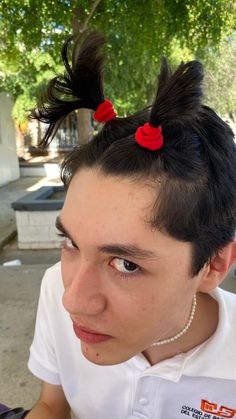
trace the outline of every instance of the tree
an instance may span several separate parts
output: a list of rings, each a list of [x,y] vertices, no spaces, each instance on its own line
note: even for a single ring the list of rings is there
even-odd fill
[[[208,70],[205,77],[205,85],[206,101],[220,113],[236,124],[236,50],[236,34],[235,34],[227,40],[222,41],[216,51],[209,49],[202,58]]]
[[[45,81],[61,70],[60,49],[63,41],[71,32],[80,33],[81,37],[89,31],[96,29],[102,30],[108,37],[108,59],[105,71],[106,94],[114,103],[119,114],[123,115],[143,107],[151,100],[160,56],[166,54],[173,63],[193,56],[200,51],[211,48],[212,50],[236,28],[236,4],[234,0],[143,0],[53,0],[49,2],[45,0],[2,0],[0,4],[0,46],[1,50],[0,69],[0,88],[9,91],[15,100],[14,115],[18,122],[22,122],[28,116],[28,109],[34,105]]]

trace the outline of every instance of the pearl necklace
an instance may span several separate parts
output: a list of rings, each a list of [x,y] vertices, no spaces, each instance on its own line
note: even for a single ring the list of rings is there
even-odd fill
[[[152,344],[151,346],[159,346],[173,342],[180,338],[180,337],[186,333],[191,325],[195,314],[197,302],[196,295],[194,295],[193,300],[192,307],[188,322],[182,330],[172,337],[157,341],[157,342]]]

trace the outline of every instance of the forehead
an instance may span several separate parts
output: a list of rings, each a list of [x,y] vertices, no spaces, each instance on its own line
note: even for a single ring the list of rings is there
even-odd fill
[[[109,175],[105,175],[97,170],[93,169],[83,169],[75,174],[70,184],[66,197],[64,206],[62,210],[61,216],[65,220],[77,222],[81,221],[86,222],[106,222],[106,224],[114,227],[114,223],[127,225],[141,224],[147,229],[147,219],[152,207],[155,197],[155,193],[152,187],[148,183],[134,181],[131,179],[123,177],[114,177]]]
[[[63,208],[60,215],[61,222],[72,239],[79,245],[92,251],[106,245],[114,244],[124,246],[132,246],[144,249],[149,252],[153,252],[165,260],[169,257],[173,257],[173,254],[177,255],[177,262],[181,260],[186,256],[190,261],[191,249],[187,243],[181,242],[164,233],[152,228],[148,221],[156,196],[155,190],[152,185],[144,182],[135,182],[130,179],[126,178],[107,176],[93,169],[85,169],[78,172],[73,178],[69,187]]]

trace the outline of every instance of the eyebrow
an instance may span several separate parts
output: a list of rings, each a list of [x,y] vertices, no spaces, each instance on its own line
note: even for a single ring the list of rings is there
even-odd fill
[[[121,245],[112,244],[108,245],[105,245],[98,248],[100,252],[112,254],[119,256],[126,257],[131,257],[139,259],[148,259],[153,258],[151,259],[158,257],[151,251],[147,251],[149,250],[142,249],[134,245]]]
[[[63,225],[59,216],[57,216],[56,219],[55,225],[57,229],[67,236],[67,237],[71,239],[71,238],[68,232],[64,226]]]
[[[153,252],[148,250],[146,250],[134,245],[125,245],[109,244],[107,245],[100,246],[99,245],[98,250],[103,253],[107,253],[123,257],[131,257],[139,259],[156,259],[157,255]],[[61,217],[57,216],[55,226],[56,224],[56,228],[72,240],[68,232],[62,223],[60,218]]]

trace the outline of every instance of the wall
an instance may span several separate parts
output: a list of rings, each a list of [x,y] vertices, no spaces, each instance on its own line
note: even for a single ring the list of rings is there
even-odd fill
[[[19,178],[19,165],[17,156],[16,151],[16,139],[15,132],[14,123],[11,116],[12,108],[12,102],[9,96],[6,93],[2,92],[0,94],[0,186],[4,185],[10,182]]]
[[[60,248],[62,240],[56,233],[55,221],[60,212],[59,210],[57,211],[15,211],[16,216],[18,239],[18,245],[19,249],[45,249]]]

